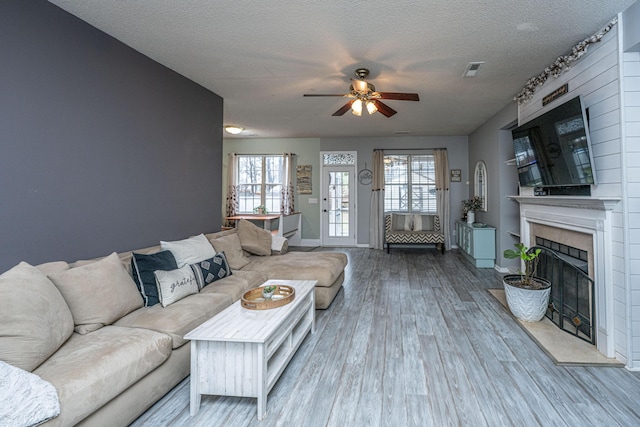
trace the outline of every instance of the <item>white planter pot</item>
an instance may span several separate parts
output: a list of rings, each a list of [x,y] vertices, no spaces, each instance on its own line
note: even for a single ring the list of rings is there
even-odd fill
[[[518,279],[520,275],[506,275],[503,279],[505,294],[508,306],[513,315],[519,319],[529,322],[539,322],[544,316],[548,307],[551,286],[549,282],[540,278],[536,278],[536,281],[545,282],[547,287],[543,289],[525,289],[510,285],[507,281],[509,278]]]
[[[475,221],[475,212],[471,211],[468,211],[467,214],[467,223],[469,224],[473,224]]]

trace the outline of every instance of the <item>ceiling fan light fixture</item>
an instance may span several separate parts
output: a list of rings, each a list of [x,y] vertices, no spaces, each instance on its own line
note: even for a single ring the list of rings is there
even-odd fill
[[[362,116],[363,104],[362,100],[358,99],[356,99],[352,104],[352,113],[357,116]]]
[[[369,114],[373,114],[377,112],[378,110],[377,106],[376,106],[374,101],[369,100],[369,101],[366,102],[366,107]]]
[[[240,134],[244,129],[243,127],[239,126],[232,125],[228,125],[224,127],[224,128],[227,133],[234,135]]]

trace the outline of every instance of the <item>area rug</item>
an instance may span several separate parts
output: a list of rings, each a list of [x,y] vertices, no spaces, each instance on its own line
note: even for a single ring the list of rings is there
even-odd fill
[[[606,366],[623,367],[624,364],[615,359],[607,358],[592,345],[561,330],[550,320],[545,317],[539,322],[526,322],[513,317],[523,329],[554,362],[558,365],[599,366]],[[488,289],[489,293],[500,302],[510,315],[507,305],[504,289]]]

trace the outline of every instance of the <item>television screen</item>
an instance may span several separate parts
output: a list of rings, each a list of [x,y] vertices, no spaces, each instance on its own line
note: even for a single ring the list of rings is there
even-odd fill
[[[595,173],[590,145],[590,140],[585,110],[580,95],[567,102],[518,127],[512,131],[516,163],[521,186],[536,187],[567,186],[579,186],[596,184]]]

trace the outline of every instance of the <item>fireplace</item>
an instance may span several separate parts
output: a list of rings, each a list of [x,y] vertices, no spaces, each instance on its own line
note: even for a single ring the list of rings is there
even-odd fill
[[[552,284],[551,288],[549,306],[545,316],[562,330],[591,344],[595,344],[594,322],[595,316],[594,281],[588,275],[588,256],[586,251],[541,237],[535,237],[536,247],[541,250],[538,260],[536,276],[546,279]]]
[[[588,197],[538,196],[514,196],[520,204],[520,227],[521,241],[528,247],[536,246],[536,239],[547,240],[570,248],[578,253],[578,258],[586,259],[586,277],[592,288],[590,296],[580,295],[580,314],[575,314],[558,323],[565,328],[571,326],[564,322],[581,323],[582,329],[577,329],[577,335],[594,343],[599,351],[608,357],[615,357],[614,344],[614,298],[612,246],[613,242],[612,220],[613,210],[619,199]],[[591,314],[591,319],[585,322],[585,310]]]

